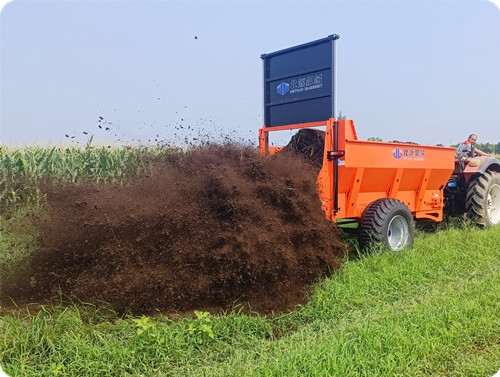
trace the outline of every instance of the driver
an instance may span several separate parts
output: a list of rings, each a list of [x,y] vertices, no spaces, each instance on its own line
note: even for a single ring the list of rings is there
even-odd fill
[[[474,157],[477,155],[482,156],[490,156],[490,154],[484,152],[475,147],[475,145],[477,140],[477,136],[476,134],[472,134],[470,135],[469,135],[468,139],[463,142],[458,146],[456,151],[456,155],[463,158]]]

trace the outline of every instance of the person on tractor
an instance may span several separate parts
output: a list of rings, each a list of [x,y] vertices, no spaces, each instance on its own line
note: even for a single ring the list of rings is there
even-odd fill
[[[457,148],[456,154],[458,157],[465,158],[471,158],[477,156],[477,155],[482,156],[490,156],[490,154],[484,152],[475,147],[475,145],[477,140],[477,136],[476,134],[473,134],[469,135],[468,139],[461,143]]]

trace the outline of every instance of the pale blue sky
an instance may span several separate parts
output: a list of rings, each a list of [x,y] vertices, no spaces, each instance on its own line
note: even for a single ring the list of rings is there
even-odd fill
[[[500,142],[500,10],[487,0],[412,1],[302,0],[167,1],[14,0],[3,8],[0,17],[0,141],[5,144],[84,142],[91,133],[99,140],[130,142],[139,139],[143,142],[156,139],[178,141],[184,136],[193,137],[224,134],[257,141],[258,128],[262,126],[263,77],[261,55],[338,33],[338,110],[355,121],[360,139],[376,136],[386,140],[413,141],[424,144],[450,144],[460,142],[472,132],[479,134],[479,142]]]

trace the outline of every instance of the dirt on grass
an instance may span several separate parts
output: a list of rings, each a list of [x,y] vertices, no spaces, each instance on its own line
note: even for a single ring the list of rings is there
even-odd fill
[[[19,304],[33,302],[45,303],[63,296],[94,304],[109,303],[118,311],[139,314],[186,312],[194,310],[220,311],[229,310],[238,304],[250,306],[252,310],[263,313],[286,311],[305,301],[310,285],[321,276],[337,269],[346,251],[340,230],[324,217],[316,191],[317,170],[309,165],[299,156],[283,153],[263,159],[253,148],[231,145],[214,145],[195,149],[185,155],[151,162],[156,166],[156,172],[136,179],[125,185],[47,185],[44,189],[48,199],[49,220],[40,220],[40,250],[33,255],[29,274],[2,283],[2,305],[12,300]]]

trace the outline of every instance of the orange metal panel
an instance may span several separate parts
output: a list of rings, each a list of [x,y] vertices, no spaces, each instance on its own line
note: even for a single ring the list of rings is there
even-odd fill
[[[357,140],[353,122],[349,120],[338,121],[338,148],[345,151],[345,155],[339,161],[338,182],[339,196],[337,212],[332,206],[333,194],[332,181],[333,177],[330,169],[323,167],[318,178],[318,190],[326,216],[334,220],[345,218],[352,218],[359,219],[367,205],[380,198],[396,198],[405,203],[416,218],[426,218],[438,221],[442,220],[443,198],[443,189],[454,169],[455,159],[455,150],[451,148],[401,143],[393,143]],[[327,130],[327,138],[325,142],[325,149],[332,150],[333,141],[330,136],[334,133]],[[333,165],[333,161],[328,161],[324,159],[324,165]]]
[[[334,151],[335,120],[331,118],[324,122],[317,122],[260,129],[259,137],[259,149],[262,154],[274,152],[267,146],[267,131],[326,126],[323,165],[318,176],[317,187],[322,208],[327,218],[333,220],[347,218],[360,219],[365,208],[372,202],[381,198],[395,198],[405,203],[416,218],[428,219],[436,221],[442,221],[443,203],[443,189],[455,168],[455,149],[451,148],[403,143],[393,143],[358,140],[353,120],[338,120],[337,125],[337,149],[345,154],[338,159],[338,193],[337,208],[334,208],[334,159],[329,159],[328,153]]]

